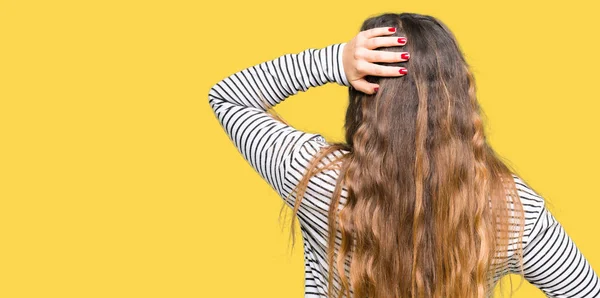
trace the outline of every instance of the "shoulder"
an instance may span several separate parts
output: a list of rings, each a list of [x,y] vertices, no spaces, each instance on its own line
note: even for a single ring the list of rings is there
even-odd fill
[[[519,198],[523,207],[525,222],[523,240],[524,244],[528,243],[533,233],[532,232],[537,229],[537,225],[540,219],[543,215],[545,211],[546,205],[545,199],[539,194],[528,184],[521,178],[518,175],[512,174]]]
[[[288,165],[285,175],[285,182],[292,188],[299,184],[299,183],[306,174],[311,162],[318,156],[320,151],[325,149],[331,145],[325,139],[321,134],[314,134],[311,138],[297,145],[289,156]],[[337,184],[337,180],[340,174],[340,168],[334,167],[322,171],[310,176],[303,201],[310,206],[307,206],[322,212],[327,212],[329,205]],[[328,153],[319,160],[318,169],[334,163],[340,163],[338,159],[349,152],[339,149]],[[344,203],[347,194],[346,190],[342,186],[341,203]]]
[[[290,156],[291,160],[290,161],[291,164],[304,168],[308,167],[311,161],[317,156],[320,151],[332,145],[328,143],[322,135],[318,134],[312,134],[312,137],[296,147]],[[330,162],[336,159],[336,157],[341,157],[349,152],[340,149],[339,150],[335,150],[324,156],[321,161],[322,165],[326,165]]]
[[[513,179],[520,199],[523,205],[525,211],[529,213],[540,213],[541,209],[545,207],[545,201],[543,197],[539,194],[522,179],[518,175],[512,174]]]
[[[327,142],[323,136],[319,134],[314,134],[312,137],[295,148],[290,156],[290,168],[294,168],[299,172],[305,173],[311,162],[320,155],[319,152],[328,148],[331,144]],[[323,167],[335,163],[337,159],[348,153],[347,151],[340,149],[334,150],[323,156],[319,161],[318,167]],[[320,173],[314,176],[327,180],[333,178],[339,174],[339,170],[326,170],[322,172],[328,175],[320,175]],[[340,163],[339,159],[337,163]]]

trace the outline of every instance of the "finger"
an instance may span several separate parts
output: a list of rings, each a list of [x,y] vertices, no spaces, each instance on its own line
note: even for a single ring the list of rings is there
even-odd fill
[[[363,59],[369,62],[391,62],[389,63],[398,62],[405,62],[410,58],[410,54],[407,52],[395,52],[375,50],[365,50],[363,55],[365,55]]]
[[[357,70],[362,74],[375,76],[388,77],[393,77],[402,76],[407,73],[407,68],[403,67],[389,66],[375,64],[373,63],[364,62],[357,65]]]
[[[368,39],[376,36],[387,35],[391,35],[395,33],[397,28],[393,27],[378,27],[376,28],[368,29],[360,32],[363,36],[363,37]]]
[[[374,89],[380,87],[376,84],[370,83],[364,79],[360,79],[355,81],[354,82],[353,80],[352,85],[355,89],[367,94],[372,94],[376,93]]]
[[[407,38],[405,37],[400,37],[392,36],[394,37],[389,37],[385,36],[387,37],[374,37],[364,41],[364,44],[363,42],[364,47],[371,50],[376,49],[382,47],[387,47],[402,46],[406,44]]]

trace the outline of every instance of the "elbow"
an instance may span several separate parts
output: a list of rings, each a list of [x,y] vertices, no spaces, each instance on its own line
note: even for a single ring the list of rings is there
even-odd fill
[[[225,101],[224,100],[217,90],[218,83],[217,83],[210,88],[208,94],[208,103],[211,109],[216,113],[216,112],[219,108]]]
[[[217,84],[214,84],[209,90],[207,96],[208,94],[208,103],[212,105],[212,104],[217,97],[218,99],[218,94],[216,90]]]

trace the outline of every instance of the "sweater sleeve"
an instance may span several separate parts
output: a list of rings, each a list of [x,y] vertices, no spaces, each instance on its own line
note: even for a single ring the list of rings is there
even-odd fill
[[[524,276],[527,281],[544,292],[547,297],[600,297],[600,281],[597,274],[562,226],[546,207],[544,203],[534,225],[528,242],[524,248],[523,262],[524,268]]]
[[[306,91],[311,87],[317,87],[330,82],[345,86],[350,86],[344,72],[342,61],[342,55],[345,43],[335,43],[319,49],[310,48],[297,53],[289,54],[246,68],[231,75],[216,83],[210,90],[208,96],[209,104],[222,127],[243,157],[268,184],[282,197],[286,195],[283,185],[286,169],[290,163],[293,152],[301,147],[304,142],[315,139],[325,141],[322,135],[298,130],[273,118],[265,111],[300,91]]]

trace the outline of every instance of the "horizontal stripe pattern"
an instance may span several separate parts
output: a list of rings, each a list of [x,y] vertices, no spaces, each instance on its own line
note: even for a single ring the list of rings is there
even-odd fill
[[[298,130],[275,119],[266,113],[267,109],[302,91],[329,83],[336,83],[342,86],[350,87],[343,68],[342,55],[346,43],[335,43],[319,49],[307,49],[298,53],[285,55],[241,70],[216,83],[209,91],[209,104],[225,132],[243,157],[256,171],[282,198],[286,198],[301,179],[311,158],[323,147],[328,145],[323,135]],[[600,297],[600,282],[596,273],[561,225],[546,207],[544,199],[517,176],[513,176],[525,213],[525,233],[521,243],[524,248],[524,278],[550,297]],[[331,169],[322,172],[311,178],[298,213],[298,218],[301,228],[305,260],[305,297],[327,297],[327,285],[328,267],[327,263],[328,209],[339,170]],[[507,263],[507,270],[494,277],[494,284],[508,273],[518,273],[518,265],[514,252],[517,246],[517,238],[513,238],[508,250],[508,258],[499,261]],[[346,153],[342,149],[329,154],[326,158],[329,162],[335,157]],[[295,199],[293,193],[285,202],[289,207],[294,207]],[[346,202],[347,190],[343,187],[341,195],[341,206]],[[334,288],[340,289],[339,277],[335,273]],[[336,241],[337,246],[341,244],[341,235],[338,230]],[[349,274],[349,265],[347,261],[345,273]]]

